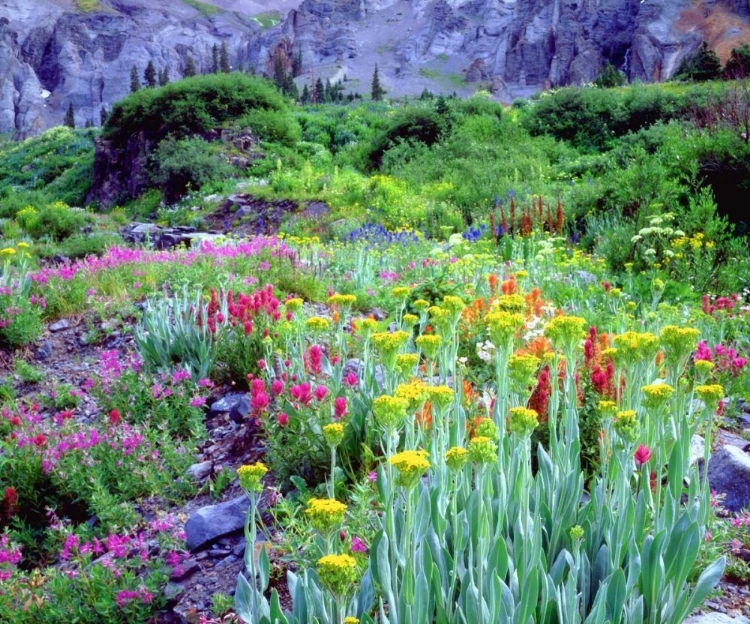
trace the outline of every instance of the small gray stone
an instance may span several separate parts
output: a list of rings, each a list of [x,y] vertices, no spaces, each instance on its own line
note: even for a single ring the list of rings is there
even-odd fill
[[[230,555],[218,562],[215,567],[217,569],[230,565],[231,565],[240,559],[236,556],[230,553]]]
[[[237,544],[232,551],[232,554],[238,557],[244,556],[245,551],[247,542],[243,536]]]
[[[723,506],[729,511],[739,511],[750,504],[750,456],[742,450],[734,446],[723,446],[710,457],[708,469],[708,478],[711,489],[720,494],[727,494]]]
[[[722,613],[711,612],[704,614],[692,616],[688,618],[684,621],[684,624],[750,624],[750,620],[743,617],[734,618]]]
[[[247,393],[238,393],[225,396],[212,404],[209,411],[209,416],[214,416],[228,411],[230,417],[234,422],[238,423],[242,422],[244,418],[251,410],[251,402]]]
[[[70,328],[70,321],[66,319],[62,319],[49,326],[49,330],[54,333],[66,330]]]
[[[36,359],[42,361],[48,359],[52,354],[53,349],[51,341],[45,340],[40,346],[35,349],[34,354]]]
[[[209,474],[212,468],[212,461],[203,461],[205,462],[196,463],[190,466],[187,470],[187,474],[191,477],[196,481],[199,482],[205,479]]]
[[[185,525],[186,543],[189,550],[193,551],[219,538],[239,530],[243,528],[246,514],[250,502],[246,494],[242,496],[221,504],[204,507],[192,514]]]

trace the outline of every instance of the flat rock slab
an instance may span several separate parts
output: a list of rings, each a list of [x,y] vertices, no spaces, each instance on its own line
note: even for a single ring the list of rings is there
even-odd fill
[[[734,618],[722,613],[713,612],[710,613],[692,616],[686,619],[683,624],[750,624],[750,620],[743,617]]]
[[[724,507],[729,511],[739,511],[750,504],[750,456],[741,449],[731,445],[727,445],[722,447],[710,457],[708,469],[708,478],[711,489],[720,494],[725,494]]]
[[[192,514],[185,525],[186,543],[189,550],[194,551],[216,540],[221,537],[238,531],[244,527],[245,518],[250,502],[246,494],[221,504],[204,507]]]

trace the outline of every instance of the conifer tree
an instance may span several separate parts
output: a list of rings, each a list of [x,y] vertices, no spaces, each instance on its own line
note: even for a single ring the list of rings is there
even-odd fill
[[[222,42],[220,54],[220,71],[223,73],[231,73],[231,67],[229,61],[228,51],[227,47],[226,42]]]
[[[150,59],[144,72],[144,80],[147,87],[151,88],[155,88],[157,85],[157,73],[154,64]]]
[[[103,127],[106,122],[108,115],[108,114],[104,105],[103,104],[100,110],[100,117],[101,127],[102,125]]]
[[[219,52],[218,48],[215,43],[212,48],[212,73],[219,73]]]
[[[278,49],[274,55],[274,71],[273,80],[278,89],[284,93],[286,83],[286,70],[282,51]]]
[[[310,102],[311,97],[310,95],[310,91],[307,84],[305,84],[303,88],[300,100],[302,104],[306,104]]]
[[[314,94],[313,101],[315,103],[325,103],[325,96],[324,87],[322,81],[319,76],[315,84]]]
[[[730,79],[742,79],[750,76],[750,45],[743,43],[738,47],[733,48],[724,69],[724,75]]]
[[[380,83],[378,66],[376,63],[373,75],[371,89],[371,97],[373,101],[381,101],[385,92]]]
[[[293,56],[291,69],[293,77],[297,77],[301,75],[302,71],[302,54],[301,47],[299,47],[297,53]]]
[[[188,54],[185,61],[183,72],[183,77],[190,77],[195,76],[197,72],[195,64],[192,55]]]
[[[69,106],[66,113],[64,120],[64,125],[70,128],[75,128],[74,108],[72,102],[70,102]]]
[[[159,86],[163,86],[169,83],[169,67],[165,66],[161,71],[159,74]]]
[[[139,90],[141,86],[140,83],[137,67],[134,64],[131,70],[130,83],[130,88],[131,94]]]

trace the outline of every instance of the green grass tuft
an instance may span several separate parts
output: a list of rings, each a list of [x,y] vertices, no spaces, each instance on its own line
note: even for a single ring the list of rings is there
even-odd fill
[[[205,16],[208,17],[218,14],[221,10],[220,8],[214,5],[203,2],[199,0],[181,0],[186,4],[197,10]]]
[[[100,7],[98,0],[76,0],[76,6],[79,11],[87,13],[95,10]]]
[[[253,17],[253,20],[257,22],[263,29],[269,29],[279,24],[281,20],[281,14],[277,11],[272,10],[261,13]]]

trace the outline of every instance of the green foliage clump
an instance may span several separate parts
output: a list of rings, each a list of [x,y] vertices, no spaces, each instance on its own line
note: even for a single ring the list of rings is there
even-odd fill
[[[382,165],[384,155],[390,149],[402,143],[406,143],[410,145],[421,144],[430,146],[438,142],[448,129],[445,118],[441,116],[434,110],[423,107],[407,108],[399,114],[385,131],[374,139],[368,158],[370,168],[377,169]]]
[[[301,138],[301,129],[296,120],[290,115],[282,115],[275,111],[264,109],[255,109],[242,116],[236,121],[236,125],[249,128],[253,133],[265,141],[291,146],[297,143]]]
[[[730,79],[743,79],[750,75],[750,45],[743,43],[738,48],[733,48],[724,69],[724,76]]]
[[[623,86],[625,83],[625,75],[614,67],[609,61],[607,61],[604,68],[594,82],[594,85],[601,88],[613,88]]]
[[[71,208],[64,203],[59,201],[37,207],[29,206],[16,213],[16,220],[19,226],[28,234],[35,239],[40,239],[46,237],[59,242],[81,231],[91,220],[91,216],[81,209]]]
[[[275,111],[282,115],[288,111],[284,100],[271,84],[263,79],[239,74],[213,74],[189,78],[154,89],[143,89],[133,93],[115,105],[103,129],[103,136],[117,146],[124,146],[133,135],[143,132],[154,142],[158,142],[171,135],[176,139],[209,132],[255,109]]]
[[[188,138],[177,140],[170,138],[161,142],[153,154],[151,159],[152,167],[151,180],[164,191],[166,200],[170,202],[175,201],[190,189],[197,189],[206,183],[224,176],[229,176],[232,172],[232,168],[218,155],[218,149],[213,149],[211,144],[199,138]]]

